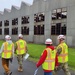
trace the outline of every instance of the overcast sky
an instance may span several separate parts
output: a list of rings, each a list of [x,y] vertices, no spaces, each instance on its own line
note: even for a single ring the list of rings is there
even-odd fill
[[[13,5],[21,7],[20,6],[22,1],[26,2],[27,3],[32,4],[33,2],[33,0],[0,0],[0,11],[4,11],[4,8],[11,9],[12,4]]]

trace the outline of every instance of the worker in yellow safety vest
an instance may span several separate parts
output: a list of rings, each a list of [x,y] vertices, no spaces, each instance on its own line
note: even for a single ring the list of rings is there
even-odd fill
[[[52,75],[52,71],[54,70],[55,66],[58,66],[58,62],[56,54],[56,51],[53,45],[53,43],[51,39],[49,38],[45,41],[46,47],[43,52],[40,58],[40,59],[36,65],[38,68],[41,64],[44,71],[44,75]],[[56,63],[56,64],[55,65],[55,63]]]
[[[9,63],[10,59],[12,59],[14,55],[14,45],[12,41],[11,42],[11,37],[8,35],[5,36],[6,41],[2,44],[0,52],[1,53],[2,61],[2,65],[5,71],[4,74],[7,75],[11,75],[12,73],[9,68]]]
[[[16,42],[15,49],[15,53],[17,56],[17,60],[19,65],[18,70],[18,71],[22,72],[23,70],[23,58],[25,55],[27,51],[27,45],[25,40],[23,40],[23,35],[21,34],[18,35],[19,40]]]
[[[63,69],[63,70],[65,74],[66,75],[71,75],[68,68],[68,47],[64,40],[65,40],[65,36],[63,35],[59,35],[57,39],[58,39],[59,44],[56,49],[57,51],[58,57],[58,61],[59,65],[56,71],[56,68],[54,71],[54,75],[57,75],[57,71],[61,69]]]

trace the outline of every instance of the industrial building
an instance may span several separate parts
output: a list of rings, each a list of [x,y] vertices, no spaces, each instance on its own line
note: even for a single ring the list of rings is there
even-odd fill
[[[30,5],[24,2],[22,2],[20,7],[15,6],[13,5],[10,10],[5,8],[3,12],[0,11],[0,39],[4,39],[5,35],[9,35],[13,38],[11,39],[15,41],[18,39],[18,34],[21,33],[24,35],[24,39],[28,42],[30,42],[44,44],[44,43],[47,38],[51,38],[53,41],[54,45],[57,45],[58,44],[57,37],[60,34],[62,34],[66,36],[66,40],[65,40],[68,45],[74,47],[75,45],[75,0],[34,0],[32,5]]]

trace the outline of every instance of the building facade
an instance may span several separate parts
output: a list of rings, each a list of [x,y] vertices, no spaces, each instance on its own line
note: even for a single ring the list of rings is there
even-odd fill
[[[32,5],[30,5],[24,2],[22,2],[20,8],[16,6],[12,6],[11,9],[12,10],[6,9],[4,9],[4,12],[0,12],[0,39],[4,39],[5,35],[10,35],[14,41],[18,39],[17,35],[20,33],[22,33],[24,35],[24,39],[28,42],[40,43],[44,43],[47,38],[51,38],[53,41],[55,46],[56,45],[58,44],[57,40],[56,40],[58,35],[60,34],[64,34],[66,37],[66,41],[65,39],[66,43],[70,46],[73,46],[74,48],[75,44],[75,0],[34,0]]]

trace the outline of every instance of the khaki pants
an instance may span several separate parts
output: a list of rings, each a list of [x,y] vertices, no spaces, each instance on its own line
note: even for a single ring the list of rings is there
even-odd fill
[[[5,71],[5,73],[9,73],[10,72],[9,65],[9,59],[6,59],[2,58],[2,65]]]
[[[58,71],[61,69],[63,69],[63,70],[65,74],[66,75],[71,75],[70,71],[69,73],[68,63],[60,63],[58,67],[58,69],[53,71],[53,75],[58,75],[57,72]]]

